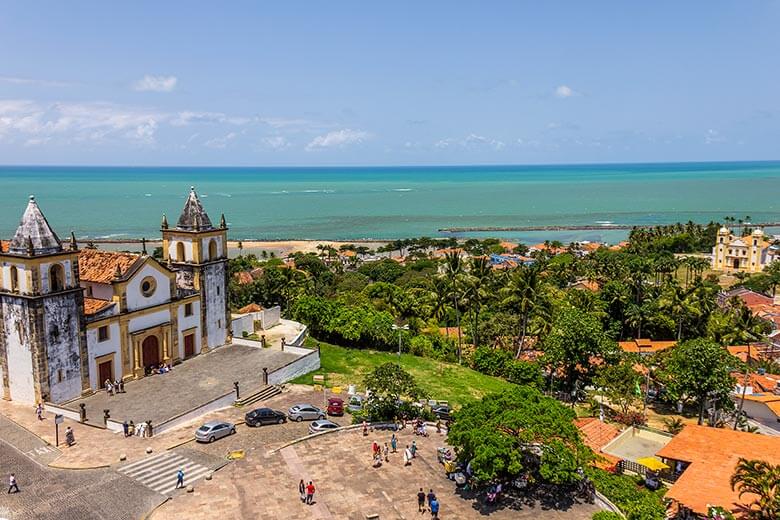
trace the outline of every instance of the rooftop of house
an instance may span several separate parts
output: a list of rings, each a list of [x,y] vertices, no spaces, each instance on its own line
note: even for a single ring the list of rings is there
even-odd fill
[[[238,314],[244,314],[263,311],[264,309],[263,307],[255,303],[251,303],[243,307],[238,310]]]
[[[751,500],[751,496],[746,494],[740,500],[739,493],[731,489],[730,480],[739,458],[764,460],[773,464],[780,464],[780,437],[695,425],[686,425],[684,429],[665,446],[657,452],[657,456],[672,460],[689,462],[689,465],[665,496],[700,514],[706,514],[708,504],[718,505],[737,513]]]
[[[10,241],[4,240],[0,240],[0,253],[7,253],[9,249]]]
[[[15,254],[28,254],[31,249],[34,254],[45,254],[57,252],[62,250],[62,245],[60,240],[49,224],[36,202],[34,196],[30,196],[29,201],[16,231],[8,246],[8,252]]]
[[[138,254],[90,249],[84,249],[79,252],[79,276],[81,281],[105,284],[109,284],[115,279],[115,275],[118,269],[120,273],[124,274],[142,257]]]
[[[236,280],[239,285],[247,285],[253,283],[254,279],[251,273],[247,271],[243,271],[237,272],[234,276]]]
[[[657,341],[646,339],[640,339],[618,342],[622,350],[629,353],[654,353],[662,351],[672,347],[676,345],[677,341],[666,341],[668,340]]]
[[[205,211],[198,197],[194,187],[191,187],[187,200],[177,222],[177,228],[182,230],[191,231],[195,230],[200,231],[213,229],[213,226],[208,215]]]
[[[115,305],[113,301],[99,299],[88,297],[84,297],[84,311],[85,315],[89,316],[94,315],[104,310],[113,305]]]
[[[619,435],[620,430],[613,425],[604,422],[596,418],[591,417],[589,418],[581,418],[576,420],[575,424],[582,434],[584,443],[588,446],[595,452],[599,452],[602,448]]]

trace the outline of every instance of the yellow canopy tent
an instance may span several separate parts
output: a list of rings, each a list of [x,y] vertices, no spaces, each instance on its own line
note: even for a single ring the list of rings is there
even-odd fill
[[[669,466],[664,463],[658,459],[654,457],[646,457],[635,460],[637,463],[648,468],[649,469],[654,471],[658,471],[664,469],[669,469]]]

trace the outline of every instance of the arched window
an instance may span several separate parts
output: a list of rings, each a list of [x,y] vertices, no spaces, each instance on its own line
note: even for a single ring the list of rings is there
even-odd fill
[[[217,244],[216,242],[213,238],[209,243],[209,260],[213,260],[217,259],[218,256],[217,251]]]
[[[65,281],[64,270],[61,264],[53,264],[49,271],[50,291],[53,292],[57,292],[63,290],[65,287]]]
[[[185,252],[184,245],[182,242],[178,242],[176,247],[177,257],[177,261],[182,262],[186,261],[185,260]]]
[[[10,266],[10,272],[11,292],[18,292],[19,288],[18,279],[18,270],[16,266]]]

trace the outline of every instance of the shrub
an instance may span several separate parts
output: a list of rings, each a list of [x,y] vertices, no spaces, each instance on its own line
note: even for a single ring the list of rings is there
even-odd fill
[[[631,411],[627,413],[618,412],[613,415],[613,418],[615,421],[628,426],[640,426],[646,424],[647,418],[643,413]]]
[[[600,469],[590,467],[587,472],[589,477],[593,482],[596,489],[604,495],[619,508],[626,516],[627,520],[664,520],[666,509],[662,499],[665,489],[654,492],[648,490],[641,485],[641,481],[626,475],[615,475]]]
[[[409,343],[409,352],[415,356],[430,357],[434,352],[434,343],[430,338],[424,335],[418,335],[413,337]]]
[[[610,511],[600,511],[592,514],[592,520],[621,520],[624,518],[617,513]]]

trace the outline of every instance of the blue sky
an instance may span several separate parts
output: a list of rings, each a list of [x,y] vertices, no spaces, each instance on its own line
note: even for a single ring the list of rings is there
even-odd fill
[[[615,162],[778,159],[780,136],[780,1],[755,1],[455,2],[208,2],[4,2],[0,14],[0,164],[237,165],[354,165]]]

